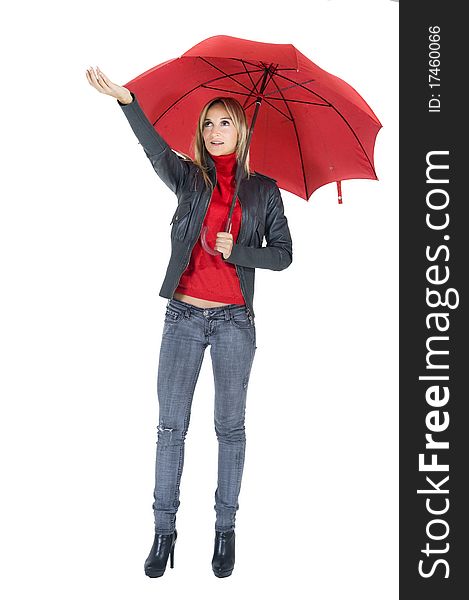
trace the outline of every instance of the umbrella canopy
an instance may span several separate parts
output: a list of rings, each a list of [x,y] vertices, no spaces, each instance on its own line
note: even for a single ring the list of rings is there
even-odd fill
[[[279,187],[307,200],[322,185],[347,179],[377,179],[373,155],[376,136],[382,125],[364,99],[346,82],[320,68],[290,44],[272,44],[246,40],[228,36],[214,36],[198,44],[179,57],[159,64],[124,85],[137,95],[141,106],[150,121],[173,149],[193,157],[193,146],[198,117],[203,106],[215,96],[230,96],[236,98],[244,108],[249,122],[253,116],[257,103],[262,105],[258,113],[250,148],[250,165],[252,169],[276,179]]]

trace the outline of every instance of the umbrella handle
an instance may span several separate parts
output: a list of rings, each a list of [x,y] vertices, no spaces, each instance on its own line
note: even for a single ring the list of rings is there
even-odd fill
[[[209,229],[209,225],[203,225],[201,233],[201,242],[202,246],[209,254],[213,255],[222,254],[216,250],[211,248],[208,244],[206,237]],[[231,227],[232,225],[231,218],[228,218],[225,227],[225,232],[231,232]]]
[[[207,241],[206,239],[206,235],[208,231],[208,227],[209,226],[205,225],[202,227],[201,236],[200,235],[202,247],[205,251],[214,256],[220,254],[218,250],[213,249],[209,246]]]

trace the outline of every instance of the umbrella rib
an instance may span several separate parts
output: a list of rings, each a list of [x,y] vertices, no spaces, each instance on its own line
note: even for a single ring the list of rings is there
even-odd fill
[[[280,89],[283,91],[285,91],[292,88],[297,87],[297,84],[293,84]],[[302,85],[313,82],[316,79],[310,79],[308,80],[304,81],[303,80]],[[278,91],[273,91],[272,94],[274,94],[278,93]],[[271,97],[270,95],[269,97]]]
[[[263,77],[266,66],[263,62],[263,69],[256,84],[253,80],[243,60],[241,59],[233,59],[242,63],[243,66],[250,79],[254,89],[249,91],[249,94],[244,94],[251,98],[254,92],[257,96],[259,94],[258,89],[259,80],[260,82]],[[221,72],[224,76],[229,78],[239,85],[248,90],[249,88],[235,79],[230,75],[226,73],[220,68],[214,65],[204,58],[201,57],[207,64]],[[225,90],[211,86],[210,87],[203,83],[201,86],[202,87],[216,91],[221,91],[225,93],[236,93],[243,95],[243,93],[230,90]],[[277,68],[269,71],[269,77],[266,83],[265,87],[267,86],[269,81],[272,80]],[[246,100],[243,109],[245,110],[248,105]],[[284,114],[278,109],[272,105],[271,106],[278,111],[282,114]],[[287,115],[282,115],[284,116],[288,118]],[[236,73],[237,75],[242,73]]]
[[[253,87],[257,89],[257,85],[255,84],[253,79],[252,79],[250,71],[248,70],[244,60],[241,60],[241,62],[245,70],[245,71],[249,78]]]
[[[262,101],[266,102],[269,106],[281,114],[281,115],[291,121],[291,118],[277,107],[269,102],[268,97],[263,94],[261,94]],[[269,69],[269,77],[266,83],[265,82],[264,90],[266,89],[269,82],[272,81],[276,85],[274,81],[274,76],[276,73],[278,65],[276,65],[274,69],[271,68],[273,64],[268,67]],[[257,102],[257,99],[249,103],[245,102],[244,108],[245,110],[254,104],[254,102]],[[262,63],[265,69],[266,65]],[[256,88],[257,90],[257,85]]]
[[[228,90],[221,88],[210,86],[201,83],[201,87],[215,91],[223,92],[225,93],[242,95],[247,97],[247,100],[252,97],[252,102],[244,104],[243,109],[246,110],[256,103],[257,99],[253,98],[252,94],[249,94],[245,92],[241,92],[233,90]],[[267,103],[272,108],[281,114],[281,115],[290,120],[290,116],[282,111],[277,107],[270,103],[269,100],[263,97],[263,101]]]
[[[317,106],[321,106],[329,108],[333,106],[330,103],[326,104],[315,102],[310,102],[302,100],[288,99],[287,100],[288,102],[293,103],[305,104]],[[282,98],[275,98],[268,96],[267,97],[263,97],[275,101],[283,101],[286,99]]]
[[[178,103],[184,99],[184,98],[192,93],[201,87],[204,87],[208,83],[221,80],[227,78],[224,74],[223,76],[214,78],[208,82],[200,83],[182,95],[171,103],[156,119],[153,123],[154,125],[170,110]],[[244,74],[242,72],[234,74],[237,75]],[[242,86],[248,90],[250,89],[245,86]],[[240,92],[229,92],[232,93],[242,93]],[[236,84],[237,83],[235,79]]]
[[[364,155],[368,161],[369,164],[375,176],[377,176],[375,169],[363,145],[358,136],[350,124],[347,120],[337,108],[332,104],[327,102],[327,100],[320,95],[301,84],[296,84],[300,87],[313,94],[328,104],[326,105],[331,108],[341,117],[352,133],[359,145],[362,150]],[[294,80],[293,80],[283,75],[278,75],[282,78],[295,84]]]
[[[253,85],[254,89],[251,89],[249,94],[248,94],[244,104],[243,106],[243,110],[247,110],[245,109],[253,103],[248,104],[248,99],[253,97],[253,93],[257,96],[259,94],[258,90],[258,86],[259,84],[262,80],[264,75],[264,71],[260,71],[260,74],[258,79],[255,83],[252,78],[250,78]]]
[[[246,96],[246,101],[253,96],[244,92],[240,92],[232,90],[226,90],[222,88],[215,87],[202,84],[201,88],[202,87],[216,91],[232,94],[236,94]],[[279,108],[270,103],[267,99],[263,98],[263,101],[267,103],[272,108],[281,114],[281,115],[290,120],[290,117],[279,109]],[[256,103],[257,99],[255,98],[249,103],[245,103],[243,106],[243,110],[247,111],[246,110]]]
[[[245,64],[245,61],[241,59],[231,59],[242,63],[249,77],[254,88],[254,90],[249,90],[249,88],[235,79],[234,79],[233,75],[238,75],[245,74],[242,72],[235,73],[231,75],[227,74],[220,68],[214,65],[204,58],[200,57],[205,62],[215,69],[222,73],[223,77],[213,79],[208,82],[217,81],[224,78],[231,78],[234,82],[243,87],[250,92],[247,96],[251,96],[255,93],[258,94],[258,85],[262,78],[264,72],[257,66],[252,63],[248,63],[257,68],[252,71],[248,71]],[[325,99],[321,98],[326,104],[290,99],[287,101],[292,102],[313,105],[330,107],[331,105]],[[293,84],[284,89],[301,86],[306,90],[320,97],[319,95],[314,93],[303,85],[288,79]],[[280,69],[276,68],[275,71],[270,73],[269,81],[281,70],[293,70],[291,69]],[[251,78],[251,73],[260,72],[259,80],[256,82]],[[241,92],[236,92],[229,90],[218,89],[218,91],[222,91],[228,93],[236,93],[241,94]],[[285,98],[274,98],[269,96],[272,100],[285,101]],[[200,84],[201,87],[210,87],[205,84]],[[303,83],[309,83],[315,80],[309,80]],[[245,105],[243,108],[249,107],[251,105]],[[214,90],[217,91],[217,88],[213,87]],[[266,99],[267,97],[263,95],[262,97]]]
[[[279,87],[276,81],[273,81],[283,99],[285,103],[287,109],[290,115],[291,121],[292,121],[296,138],[299,152],[302,172],[305,191],[306,199],[309,197],[305,171],[304,166],[303,155],[297,127],[289,106],[286,99],[285,99],[282,91]]]
[[[247,90],[251,91],[248,87],[234,78],[233,75],[239,75],[244,74],[243,72],[232,74],[225,73],[222,69],[213,64],[209,61],[203,57],[198,57],[202,60],[208,64],[208,65],[217,70],[224,75],[225,78],[229,78],[233,80],[235,83],[244,88]]]
[[[284,117],[289,120],[292,120],[290,115],[289,117],[289,115],[285,113],[277,107],[269,102],[269,100],[264,97],[263,98],[263,102],[266,102],[270,107],[278,112]],[[251,103],[245,106],[245,109],[250,108],[256,101],[257,100],[253,100]]]
[[[291,114],[287,114],[284,112],[279,108],[272,104],[271,103],[268,99],[264,98],[263,101],[267,103],[272,108],[276,110],[283,116],[289,120],[292,120]]]
[[[231,60],[235,60],[236,61],[245,63],[249,65],[257,68],[259,67],[259,63],[252,62],[248,60],[244,59],[235,58],[231,58]],[[297,69],[293,67],[279,67],[281,68],[276,68],[276,73],[279,71],[297,71]]]
[[[221,88],[210,85],[205,84],[201,84],[200,87],[211,90],[218,91],[226,93],[242,95],[248,97],[248,98],[252,97],[252,94],[250,93],[232,90],[226,89]]]
[[[273,63],[271,63],[268,68],[269,70],[269,77],[265,85],[264,90],[264,92],[267,88],[268,83],[271,81],[273,81],[273,79],[278,67],[278,62],[273,69],[272,66],[273,68]],[[266,66],[263,62],[264,68],[266,68]]]
[[[296,82],[292,79],[284,75],[279,75],[279,77],[293,84],[297,87],[299,87],[313,94],[319,98],[329,106],[332,106],[326,99],[316,92],[307,87],[302,83]]]
[[[245,111],[255,104],[256,103],[256,99],[254,99],[249,103],[245,103],[243,106],[243,110]]]

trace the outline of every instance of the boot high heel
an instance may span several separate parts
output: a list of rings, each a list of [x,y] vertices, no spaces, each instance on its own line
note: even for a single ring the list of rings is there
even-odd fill
[[[177,537],[177,532],[176,530],[171,534],[161,534],[155,533],[154,541],[149,555],[146,560],[144,565],[145,573],[148,577],[154,578],[162,576],[165,571],[168,559],[170,556],[170,568],[174,568],[174,548]]]
[[[231,575],[234,568],[235,560],[235,531],[233,530],[226,532],[215,531],[215,544],[212,562],[212,569],[216,577],[227,577]]]

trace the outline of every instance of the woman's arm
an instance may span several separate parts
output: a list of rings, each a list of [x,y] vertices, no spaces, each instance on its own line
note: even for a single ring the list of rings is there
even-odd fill
[[[142,110],[134,93],[130,92],[133,101],[128,103],[124,103],[117,99],[118,103],[125,115],[131,127],[143,148],[155,171],[158,175],[171,190],[176,193],[189,173],[189,163],[185,160],[173,152],[167,143],[155,129]]]
[[[267,246],[259,248],[248,247],[234,243],[231,253],[225,261],[245,267],[256,268],[264,268],[279,271],[288,267],[292,261],[292,242],[287,219],[284,213],[283,203],[279,189],[276,185],[270,196],[267,208],[265,237],[267,241]]]

